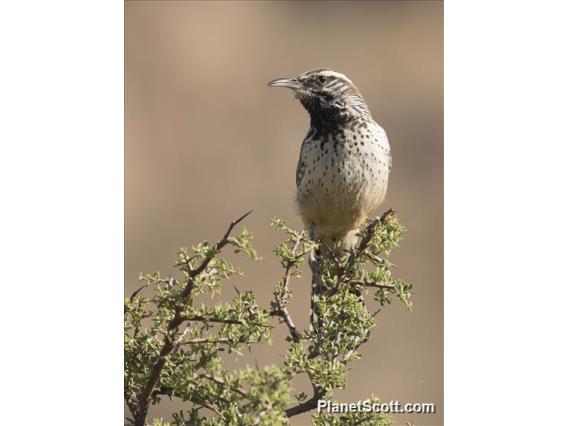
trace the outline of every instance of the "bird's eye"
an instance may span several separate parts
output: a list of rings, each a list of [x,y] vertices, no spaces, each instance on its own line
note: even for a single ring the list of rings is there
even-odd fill
[[[317,81],[322,84],[325,83],[327,79],[326,76],[323,76],[321,75],[317,77]]]

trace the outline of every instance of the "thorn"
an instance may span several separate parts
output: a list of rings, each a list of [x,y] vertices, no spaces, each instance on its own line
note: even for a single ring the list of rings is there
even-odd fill
[[[234,226],[241,222],[243,220],[253,212],[253,210],[250,210],[239,218],[232,222],[233,227]]]

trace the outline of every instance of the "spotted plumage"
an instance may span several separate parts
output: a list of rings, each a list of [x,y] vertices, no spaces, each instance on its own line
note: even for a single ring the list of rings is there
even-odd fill
[[[306,72],[294,78],[273,80],[270,85],[293,88],[295,95],[310,114],[310,127],[303,142],[296,173],[297,199],[299,210],[305,224],[315,239],[325,242],[343,241],[344,246],[353,245],[355,232],[385,198],[391,165],[390,149],[386,133],[374,120],[359,90],[345,75],[328,69],[318,69]]]
[[[302,144],[296,174],[297,202],[301,216],[313,239],[322,243],[320,255],[325,255],[325,248],[339,242],[342,247],[349,248],[355,244],[358,229],[370,215],[383,201],[386,195],[391,163],[390,149],[386,133],[374,120],[359,90],[346,75],[328,69],[319,69],[306,72],[294,78],[277,79],[270,82],[270,86],[291,88],[310,116],[310,127]],[[317,260],[315,255],[310,262],[313,272],[310,320],[312,327],[319,330],[319,323],[315,308],[323,285],[318,276]]]

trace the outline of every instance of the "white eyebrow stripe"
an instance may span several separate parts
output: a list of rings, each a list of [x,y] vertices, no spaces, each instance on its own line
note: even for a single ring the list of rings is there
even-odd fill
[[[321,72],[322,75],[330,77],[335,77],[339,79],[340,80],[344,80],[350,83],[351,84],[353,84],[351,80],[345,76],[345,75],[335,71],[330,70],[326,70]]]

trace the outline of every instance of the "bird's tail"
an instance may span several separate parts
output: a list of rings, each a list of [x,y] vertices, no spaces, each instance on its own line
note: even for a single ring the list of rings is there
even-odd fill
[[[320,296],[325,287],[320,274],[320,261],[327,256],[331,256],[330,251],[338,249],[338,253],[335,255],[341,255],[342,250],[350,249],[354,247],[358,239],[357,234],[358,230],[352,230],[343,236],[340,240],[339,247],[330,248],[327,244],[322,243],[319,249],[315,250],[310,257],[310,266],[312,273],[310,312],[310,326],[315,330],[319,330],[320,322],[317,313],[317,305]],[[315,237],[315,231],[312,227],[310,230],[310,235],[313,240]],[[361,300],[363,296],[359,295]]]
[[[315,331],[319,330],[319,319],[317,313],[317,304],[319,300],[319,296],[321,291],[321,278],[319,273],[319,269],[318,260],[316,253],[312,253],[310,260],[310,266],[312,273],[311,291],[310,308],[310,325],[311,329]]]
[[[320,269],[320,261],[326,256],[330,256],[329,250],[326,246],[314,251],[310,256],[309,263],[312,274],[310,308],[310,329],[314,332],[321,338],[323,324],[321,319],[318,314],[318,302],[323,291],[325,291],[325,285],[321,276]],[[342,241],[342,248],[350,248],[354,247],[357,241],[356,231],[349,232]],[[362,293],[357,290],[356,295],[366,311],[367,312]],[[368,339],[369,335],[365,335],[362,340],[354,345],[357,347]]]

